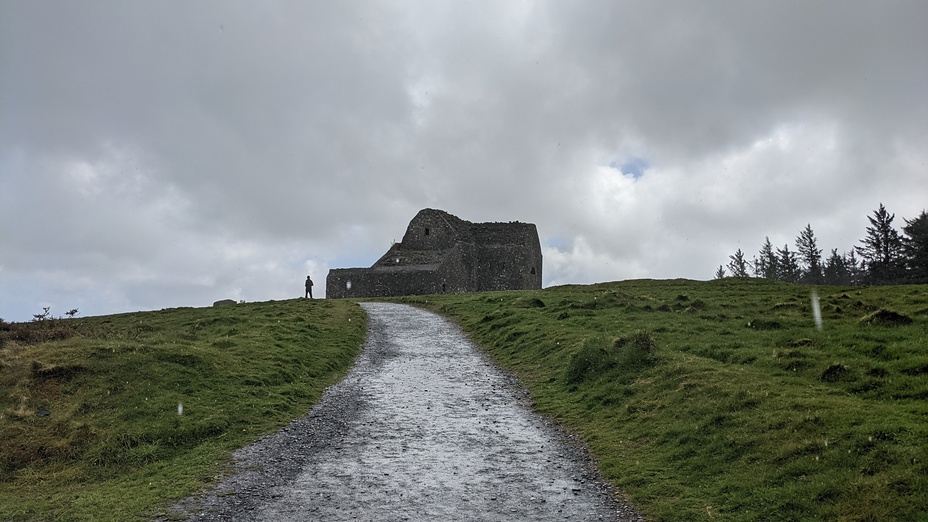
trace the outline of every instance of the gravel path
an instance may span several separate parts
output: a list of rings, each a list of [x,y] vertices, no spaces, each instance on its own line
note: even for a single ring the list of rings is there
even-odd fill
[[[233,520],[366,520],[375,521],[430,520],[641,520],[633,509],[616,502],[613,490],[598,480],[594,467],[577,443],[527,407],[528,396],[512,379],[499,370],[452,323],[435,314],[404,305],[381,303],[364,303],[369,319],[367,339],[361,356],[344,380],[327,391],[323,399],[306,417],[234,454],[234,471],[211,492],[180,502],[171,518],[206,521]]]

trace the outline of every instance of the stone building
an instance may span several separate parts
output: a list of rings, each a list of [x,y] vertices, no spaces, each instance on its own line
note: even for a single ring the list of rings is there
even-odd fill
[[[326,298],[378,297],[455,292],[476,292],[500,290],[540,289],[542,278],[542,256],[537,230],[534,224],[517,222],[501,223],[472,223],[440,210],[423,209],[412,219],[401,242],[393,245],[388,252],[369,268],[331,269],[328,274],[326,284]]]

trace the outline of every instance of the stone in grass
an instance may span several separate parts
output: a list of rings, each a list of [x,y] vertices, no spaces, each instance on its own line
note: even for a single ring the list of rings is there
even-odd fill
[[[868,325],[891,326],[907,325],[914,321],[910,318],[897,312],[882,308],[861,318],[861,322]]]
[[[223,306],[233,305],[237,304],[235,300],[229,299],[225,299],[223,300],[215,301],[213,304],[214,307]]]

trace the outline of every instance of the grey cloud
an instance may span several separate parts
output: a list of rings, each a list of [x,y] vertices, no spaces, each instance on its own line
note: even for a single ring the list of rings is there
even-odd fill
[[[888,2],[588,2],[474,3],[396,2],[128,3],[23,2],[0,6],[0,316],[29,312],[37,301],[59,296],[61,280],[78,282],[67,298],[97,304],[100,311],[210,302],[213,296],[258,299],[290,295],[289,282],[343,263],[369,264],[401,236],[409,219],[422,207],[440,207],[474,221],[518,219],[537,223],[547,249],[546,283],[642,277],[708,277],[733,246],[754,252],[766,235],[789,240],[808,222],[834,247],[846,250],[862,231],[866,215],[881,201],[900,216],[914,215],[924,207],[928,98],[928,8],[923,2],[896,0]],[[635,160],[648,163],[636,180],[606,167]]]

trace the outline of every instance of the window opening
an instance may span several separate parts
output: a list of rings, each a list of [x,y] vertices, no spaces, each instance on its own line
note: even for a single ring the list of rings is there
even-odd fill
[[[425,228],[424,231],[424,235],[426,236],[430,235],[430,230],[429,228]]]
[[[533,265],[533,267],[531,267],[530,274],[535,275],[536,273],[536,269]]]

